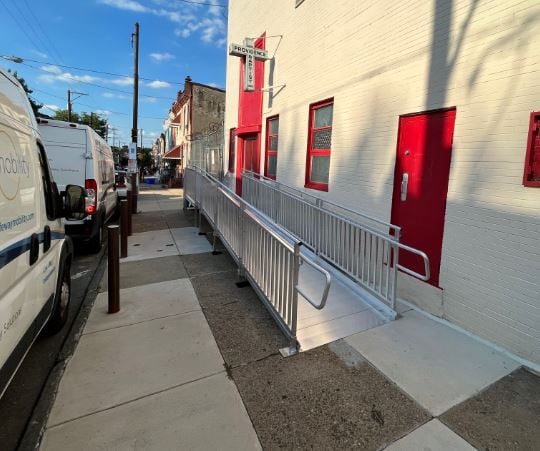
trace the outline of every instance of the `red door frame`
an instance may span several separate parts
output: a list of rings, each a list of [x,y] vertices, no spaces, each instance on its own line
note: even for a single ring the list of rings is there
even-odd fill
[[[236,134],[238,138],[237,143],[236,185],[236,193],[241,196],[242,188],[242,181],[241,177],[243,165],[244,153],[244,140],[246,136],[257,134],[257,164],[260,174],[261,132],[262,127],[263,95],[262,89],[264,84],[264,61],[255,61],[255,92],[244,92],[244,59],[242,58],[240,62],[239,93],[238,122],[238,126],[236,130]],[[266,31],[254,43],[254,48],[265,49]]]
[[[391,222],[396,225],[402,227],[402,242],[427,253],[430,260],[431,277],[428,283],[438,287],[447,197],[455,123],[456,107],[400,115],[396,148],[396,157],[392,203]],[[403,172],[413,173],[413,178],[408,181],[414,191],[406,206],[401,199],[401,185]],[[400,264],[419,272],[423,266],[419,259],[406,252],[400,252]],[[422,132],[415,136],[414,123],[411,123],[410,135],[405,140],[405,120],[416,117],[425,119]],[[422,146],[421,152],[417,149],[404,149],[410,145],[407,141],[416,138]],[[415,218],[425,218],[421,225],[427,225],[428,232],[417,223],[416,230],[412,225]],[[443,125],[435,123],[443,118]],[[436,141],[427,145],[428,140]]]

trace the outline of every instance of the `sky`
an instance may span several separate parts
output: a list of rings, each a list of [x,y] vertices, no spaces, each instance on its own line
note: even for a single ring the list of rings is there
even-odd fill
[[[130,140],[132,123],[133,55],[131,40],[135,22],[140,23],[139,71],[139,129],[143,128],[143,145],[148,148],[162,131],[163,122],[179,89],[183,89],[184,78],[189,75],[194,81],[224,88],[225,81],[227,16],[227,0],[0,0],[0,55],[13,55],[24,59],[21,65],[0,58],[0,66],[14,70],[26,80],[34,99],[45,105],[41,111],[50,115],[56,108],[66,109],[68,89],[88,94],[73,101],[73,112],[98,112],[107,118],[111,128],[115,128],[115,143],[127,144]],[[109,142],[113,145],[111,132]]]

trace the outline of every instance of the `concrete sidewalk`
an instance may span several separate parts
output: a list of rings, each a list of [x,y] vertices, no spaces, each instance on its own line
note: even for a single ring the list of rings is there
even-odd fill
[[[46,429],[42,450],[145,449],[323,449],[416,450],[527,449],[540,449],[540,380],[508,356],[439,321],[401,305],[402,318],[285,359],[277,351],[288,343],[251,288],[237,286],[236,264],[226,252],[214,256],[209,239],[198,234],[192,211],[182,211],[181,190],[144,189],[139,197],[139,214],[134,217],[134,234],[129,241],[129,257],[121,263],[121,312],[108,316],[105,279],[77,349],[67,367]]]
[[[235,385],[228,376],[222,358],[179,256],[210,251],[211,247],[205,237],[199,236],[195,228],[170,227],[165,217],[183,206],[180,190],[146,190],[141,193],[139,207],[140,212],[152,212],[154,226],[161,224],[164,229],[135,233],[129,240],[129,258],[121,261],[121,311],[113,315],[107,314],[107,292],[103,291],[98,296],[75,353],[66,368],[41,447],[46,450],[143,449],[260,449],[259,442]],[[138,216],[134,216],[134,231],[145,230],[144,217],[142,213],[139,227]],[[101,285],[106,289],[106,281]]]

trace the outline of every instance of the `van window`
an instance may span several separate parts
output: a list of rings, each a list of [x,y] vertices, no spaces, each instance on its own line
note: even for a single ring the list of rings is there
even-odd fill
[[[41,176],[43,184],[46,210],[47,218],[50,220],[56,219],[54,217],[54,203],[50,173],[48,162],[45,152],[41,145],[38,145],[39,153],[39,160],[40,164]]]

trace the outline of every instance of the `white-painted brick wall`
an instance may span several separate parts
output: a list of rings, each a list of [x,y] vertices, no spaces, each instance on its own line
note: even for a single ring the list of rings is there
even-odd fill
[[[266,31],[268,52],[274,57],[273,86],[286,85],[269,103],[269,93],[264,94],[263,119],[269,115],[280,114],[278,180],[304,188],[309,103],[334,96],[334,121],[329,192],[318,194],[389,221],[390,216],[398,121],[401,114],[453,106],[457,107],[440,276],[441,291],[404,277],[402,295],[427,310],[440,315],[536,363],[540,363],[540,189],[521,186],[530,111],[540,110],[540,46],[537,39],[540,26],[540,3],[536,0],[458,0],[410,1],[399,4],[386,0],[365,3],[359,0],[306,0],[296,9],[293,0],[229,0],[229,42],[241,42],[246,36],[255,37]],[[238,118],[239,58],[227,57],[227,85],[226,128],[236,127]],[[268,86],[270,62],[265,63],[265,85]]]

